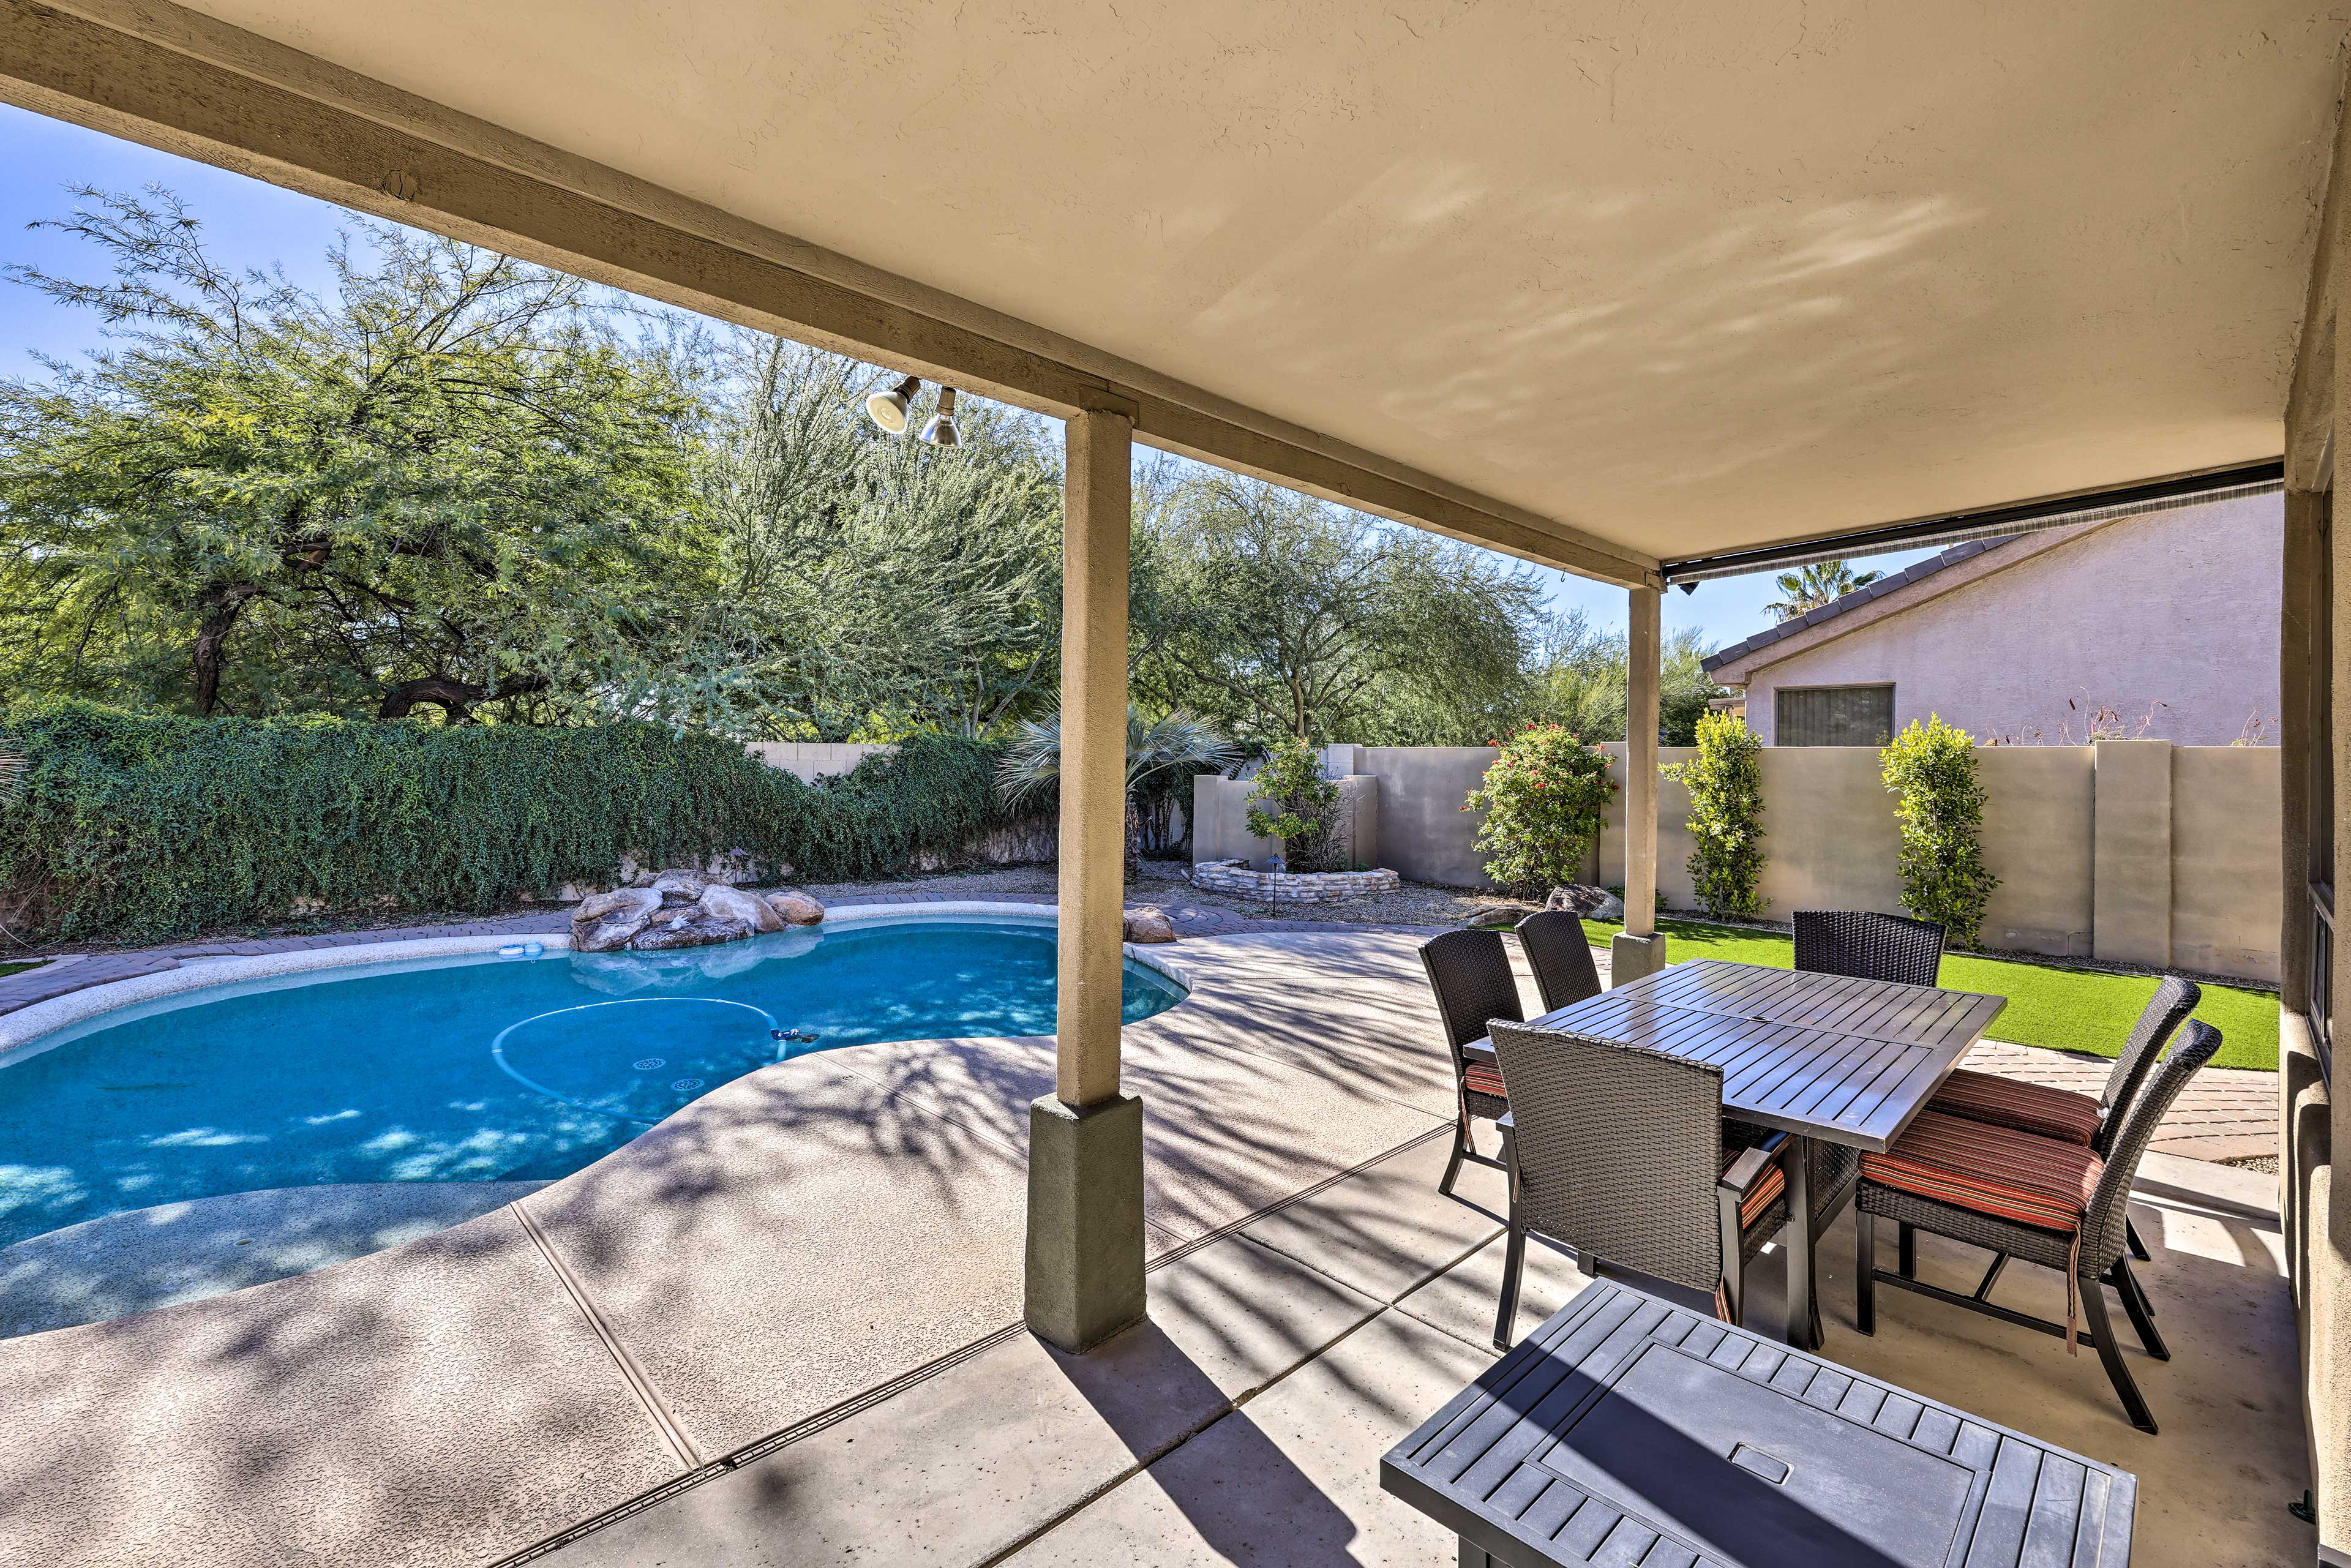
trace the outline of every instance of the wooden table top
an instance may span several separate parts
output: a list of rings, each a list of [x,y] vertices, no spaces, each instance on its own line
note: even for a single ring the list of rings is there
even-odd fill
[[[1531,1021],[1531,1028],[1562,1030],[1638,1045],[1723,1068],[1725,1111],[1740,1120],[1873,1151],[1887,1148],[2007,1004],[2001,997],[1710,960],[1680,963]]]
[[[2126,1568],[2137,1493],[2134,1476],[1611,1281],[1595,1282],[1383,1458],[1382,1487],[1449,1528],[1469,1547],[1515,1564],[1634,1563],[1648,1568]]]

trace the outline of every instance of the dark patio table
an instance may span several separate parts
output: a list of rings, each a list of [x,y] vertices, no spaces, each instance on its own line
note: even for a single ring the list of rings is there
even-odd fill
[[[1611,1281],[1594,1282],[1382,1458],[1382,1487],[1455,1532],[1463,1568],[1598,1563],[1695,1568],[2127,1568],[2137,1490],[2134,1476]]]
[[[1531,1020],[1530,1028],[1553,1029],[1634,1044],[1722,1067],[1725,1113],[1797,1136],[1883,1152],[1903,1131],[2006,1005],[2001,997],[1706,959],[1676,965]],[[1789,1343],[1817,1349],[1808,1150],[1798,1150],[1787,1163],[1791,1237],[1787,1265]],[[1491,1046],[1480,1040],[1464,1050],[1492,1061]]]

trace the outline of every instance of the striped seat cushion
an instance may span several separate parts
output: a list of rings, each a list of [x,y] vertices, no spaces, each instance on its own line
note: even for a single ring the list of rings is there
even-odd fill
[[[1740,1204],[1740,1219],[1742,1229],[1751,1228],[1774,1200],[1782,1195],[1785,1187],[1784,1168],[1775,1161],[1762,1174]],[[1727,1176],[1730,1167],[1746,1150],[1725,1148],[1721,1172]]]
[[[1465,1067],[1463,1077],[1464,1087],[1470,1092],[1503,1099],[1507,1098],[1503,1079],[1498,1066],[1474,1061]]]
[[[2041,1135],[2087,1147],[2102,1124],[2102,1113],[2097,1101],[2088,1095],[1990,1073],[1961,1069],[1953,1072],[1928,1103],[1928,1111]]]
[[[1963,1208],[2061,1233],[2077,1233],[2103,1168],[2103,1160],[2082,1145],[1927,1110],[1886,1153],[1863,1153],[1861,1166],[1863,1180]]]

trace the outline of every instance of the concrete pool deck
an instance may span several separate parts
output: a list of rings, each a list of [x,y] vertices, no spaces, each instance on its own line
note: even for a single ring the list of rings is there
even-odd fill
[[[1019,1320],[1026,1103],[1051,1084],[1050,1041],[1030,1039],[858,1047],[797,1059],[727,1084],[599,1164],[496,1211],[393,1249],[208,1300],[0,1343],[0,1390],[14,1437],[0,1459],[0,1562],[281,1563],[290,1558],[427,1564],[495,1560],[953,1354]],[[1431,1040],[1409,935],[1243,936],[1188,942],[1177,951],[1196,987],[1186,1003],[1126,1030],[1127,1081],[1148,1108],[1147,1200],[1155,1253],[1163,1254],[1450,1124],[1450,1070]]]
[[[1409,933],[1320,931],[1188,939],[1175,954],[1196,985],[1186,1003],[1126,1030],[1126,1083],[1144,1099],[1154,1323],[1082,1362],[1051,1355],[1018,1330],[1026,1103],[1051,1086],[1050,1042],[1036,1039],[864,1046],[801,1058],[730,1083],[598,1165],[489,1214],[389,1251],[207,1301],[0,1343],[0,1396],[15,1419],[0,1472],[0,1563],[492,1563],[555,1549],[565,1563],[1071,1560],[1360,1562],[1443,1559],[1447,1543],[1374,1489],[1377,1453],[1483,1366],[1495,1268],[1493,1172],[1469,1171],[1458,1204],[1433,1193],[1453,1098]],[[2145,1440],[2120,1421],[2093,1357],[2070,1362],[2051,1343],[1887,1291],[1876,1341],[1850,1333],[1849,1230],[1823,1249],[1834,1356],[2158,1478],[2141,1514],[2145,1562],[2276,1562],[2285,1494],[2300,1491],[2291,1308],[2256,1198],[2270,1180],[2179,1161],[2139,1224],[2158,1250],[2149,1281],[2179,1354],[2168,1366],[2137,1365],[2167,1431]],[[1525,1326],[1577,1284],[1564,1260],[1542,1253]],[[2233,1520],[2246,1553],[2187,1551]]]

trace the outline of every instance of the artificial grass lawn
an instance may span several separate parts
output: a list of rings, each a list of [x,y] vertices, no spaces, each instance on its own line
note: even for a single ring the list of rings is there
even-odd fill
[[[2154,977],[2096,973],[2021,961],[1953,954],[1943,957],[1938,979],[1945,988],[2007,997],[2010,1004],[1990,1029],[1988,1039],[2115,1057],[2158,982]],[[2203,996],[2195,1016],[2220,1030],[2224,1040],[2213,1065],[2277,1071],[2280,1032],[2276,994],[2203,982]],[[1792,968],[1792,937],[1661,917],[1657,928],[1667,936],[1667,959],[1708,958]],[[1586,920],[1588,940],[1604,948],[1622,925]]]

